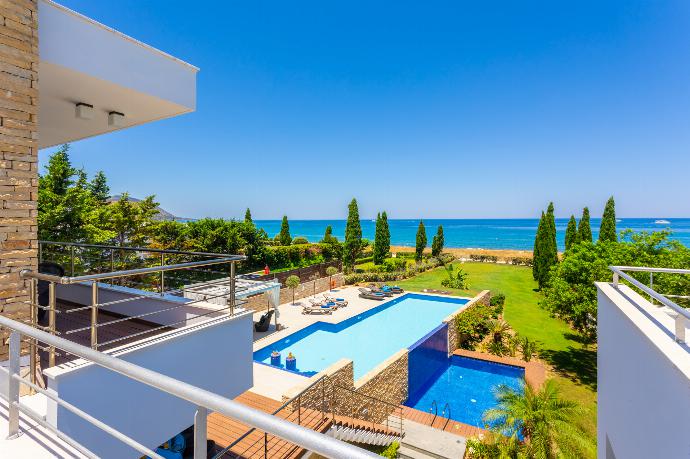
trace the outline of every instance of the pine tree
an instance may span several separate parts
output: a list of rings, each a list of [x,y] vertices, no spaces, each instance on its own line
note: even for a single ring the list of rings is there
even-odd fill
[[[290,245],[292,241],[292,238],[290,234],[289,225],[288,221],[287,216],[283,216],[281,224],[281,228],[278,237],[280,244],[284,246]]]
[[[387,214],[384,210],[381,215],[383,230],[383,246],[385,250],[387,256],[390,251],[390,230],[388,222]]]
[[[362,235],[361,224],[359,216],[357,201],[353,198],[348,207],[348,217],[345,232],[345,238],[343,250],[343,261],[346,267],[352,269],[361,251],[362,245]]]
[[[565,236],[565,250],[567,251],[576,243],[577,237],[577,223],[573,214],[571,216],[567,226]]]
[[[617,240],[616,226],[615,203],[612,195],[608,200],[605,207],[601,222],[598,241],[607,241],[616,242]]]
[[[110,193],[110,190],[107,184],[107,180],[105,175],[103,171],[98,171],[90,183],[88,187],[94,197],[98,202],[102,204],[106,203]]]
[[[543,250],[545,235],[547,228],[546,218],[544,212],[542,212],[535,237],[533,253],[533,277],[535,281],[539,282],[542,277],[544,255]]]
[[[438,225],[437,232],[432,241],[432,256],[437,257],[441,254],[444,246],[444,236],[443,229],[442,225]]]
[[[426,247],[427,243],[427,238],[426,234],[425,227],[422,220],[420,220],[416,237],[416,243],[415,258],[418,263],[422,260],[423,252]]]
[[[588,207],[585,207],[578,227],[577,238],[577,242],[592,242],[592,235],[590,223],[590,215]]]
[[[373,261],[375,265],[379,265],[383,263],[386,257],[388,250],[384,247],[385,241],[385,237],[383,224],[383,220],[380,213],[378,213],[376,219],[375,233],[375,237],[373,249]]]
[[[248,208],[247,208],[245,213],[244,222],[249,224],[253,224],[253,221],[250,209]]]

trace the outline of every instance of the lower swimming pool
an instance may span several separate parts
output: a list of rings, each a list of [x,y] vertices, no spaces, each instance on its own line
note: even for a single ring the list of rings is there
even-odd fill
[[[409,346],[439,325],[444,318],[468,302],[468,299],[439,297],[407,293],[395,299],[337,324],[318,322],[298,331],[279,341],[254,352],[254,361],[270,364],[272,351],[276,350],[281,353],[280,367],[284,369],[285,359],[290,351],[296,358],[296,372],[308,376],[316,374],[342,358],[353,359],[355,380],[364,375],[394,353]]]
[[[432,412],[435,401],[440,416],[446,404],[450,406],[450,418],[457,421],[483,428],[484,424],[482,418],[485,411],[496,406],[496,401],[493,389],[497,386],[503,384],[517,391],[521,389],[524,379],[524,368],[454,355],[449,358],[445,366],[423,386],[408,398],[404,405],[426,412]],[[444,416],[449,416],[447,411]]]

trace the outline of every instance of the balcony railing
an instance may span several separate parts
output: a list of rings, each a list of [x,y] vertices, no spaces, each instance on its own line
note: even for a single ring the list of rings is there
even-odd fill
[[[87,244],[44,242],[40,243],[40,257],[44,263],[48,261],[69,267],[70,276],[64,276],[23,270],[20,275],[29,281],[30,325],[54,336],[90,332],[90,345],[93,350],[184,324],[192,320],[197,324],[219,320],[235,313],[235,308],[245,302],[236,300],[237,295],[251,286],[252,281],[236,280],[236,263],[245,260],[245,256],[210,253]],[[156,314],[162,314],[215,300],[223,305],[192,314],[187,311],[183,320],[162,325],[139,332],[131,333],[105,341],[99,339],[99,330],[128,321],[154,319]],[[184,301],[170,301],[170,306],[139,312],[99,323],[99,310],[109,307],[120,307],[129,303],[150,298],[172,298],[185,298]],[[90,304],[61,310],[57,308],[56,291],[57,285],[78,285],[90,287]],[[55,365],[58,352],[55,347],[29,339],[31,383],[36,383],[37,349],[48,352],[48,367]],[[56,314],[76,314],[84,311],[90,312],[90,323],[86,326],[61,331],[56,329]],[[123,293],[119,298],[106,301],[99,300],[100,293],[107,288]],[[47,314],[47,325],[40,325],[38,319],[40,309]]]
[[[657,301],[662,305],[666,306],[676,313],[674,332],[676,341],[680,343],[686,343],[686,329],[690,324],[690,311],[668,298],[684,299],[685,300],[690,299],[689,295],[665,294],[661,294],[654,290],[654,274],[671,274],[690,275],[690,269],[655,268],[647,267],[615,266],[609,266],[613,274],[613,286],[618,289],[621,278],[626,281],[636,288],[648,295],[652,304]],[[649,286],[645,284],[628,273],[649,273]]]
[[[0,395],[8,401],[8,438],[13,439],[21,435],[19,422],[21,413],[55,434],[62,440],[88,457],[97,457],[76,441],[47,421],[45,417],[21,402],[19,395],[21,383],[38,392],[68,411],[150,458],[164,459],[159,454],[132,438],[88,414],[76,406],[59,398],[54,392],[44,389],[20,376],[20,355],[22,334],[32,341],[41,341],[53,348],[57,348],[124,376],[191,403],[197,407],[194,422],[194,459],[207,458],[207,415],[211,410],[261,430],[268,435],[278,437],[329,458],[366,458],[379,457],[374,454],[285,420],[251,408],[206,390],[53,335],[20,322],[0,316],[0,327],[10,330],[9,369],[1,368],[7,375],[7,391],[0,391]]]

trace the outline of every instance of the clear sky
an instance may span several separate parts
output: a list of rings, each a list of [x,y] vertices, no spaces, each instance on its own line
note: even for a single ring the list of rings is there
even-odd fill
[[[199,67],[197,112],[72,144],[72,160],[90,173],[105,170],[113,193],[128,191],[137,198],[153,193],[164,208],[180,216],[241,218],[247,205],[256,218],[345,218],[347,201],[357,196],[363,218],[385,209],[390,218],[484,218],[537,217],[550,199],[556,203],[556,216],[566,216],[586,205],[599,216],[608,195],[615,194],[619,216],[690,217],[690,1],[436,1],[345,2],[257,1],[198,2],[163,0],[60,0],[62,4]],[[40,152],[43,161],[50,150]]]

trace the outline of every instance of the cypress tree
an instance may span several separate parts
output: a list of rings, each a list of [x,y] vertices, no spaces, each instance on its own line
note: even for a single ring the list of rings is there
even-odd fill
[[[545,274],[549,272],[552,266],[558,263],[558,251],[556,235],[556,228],[554,210],[554,206],[552,202],[548,206],[546,217],[547,217],[548,229],[547,236],[545,242],[546,249],[545,268]]]
[[[598,241],[606,241],[617,242],[616,224],[615,207],[615,203],[612,195],[608,200],[605,207],[601,222]]]
[[[427,238],[424,225],[422,220],[420,220],[416,237],[416,243],[415,258],[418,263],[422,260],[423,252],[426,247],[427,243]]]
[[[375,233],[375,237],[373,251],[373,261],[375,265],[379,265],[383,263],[387,254],[387,250],[384,246],[385,242],[385,238],[382,215],[378,212],[376,220]]]
[[[361,252],[362,244],[362,234],[360,218],[359,217],[357,201],[353,198],[348,207],[348,217],[345,232],[345,238],[343,250],[343,261],[346,267],[354,268],[355,262]]]
[[[590,215],[588,207],[585,207],[578,227],[577,238],[577,242],[592,242],[592,235],[590,223]]]
[[[443,229],[442,225],[438,225],[437,232],[432,241],[432,257],[438,257],[441,253],[443,249],[444,245],[444,236]]]
[[[535,238],[533,253],[533,277],[535,281],[540,282],[543,269],[542,270],[544,256],[543,255],[543,241],[545,238],[545,233],[547,225],[544,212],[542,211]]]
[[[247,208],[245,213],[244,222],[246,223],[253,224],[253,222],[250,210],[251,209]]]
[[[291,244],[292,240],[289,229],[289,225],[288,221],[287,216],[283,216],[281,226],[280,232],[278,238],[280,244],[286,246]]]
[[[327,225],[324,235],[323,239],[320,241],[323,243],[330,243],[337,242],[337,238],[335,238],[332,234],[332,227],[331,225]]]
[[[383,248],[384,246],[386,257],[390,251],[390,230],[387,217],[387,213],[384,211],[381,215],[383,230]]]
[[[568,251],[577,240],[577,223],[573,214],[571,216],[567,226],[565,236],[565,250]]]

